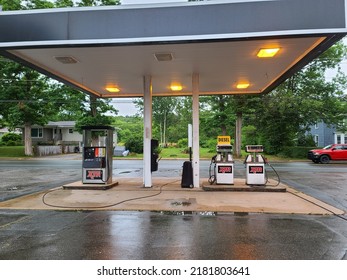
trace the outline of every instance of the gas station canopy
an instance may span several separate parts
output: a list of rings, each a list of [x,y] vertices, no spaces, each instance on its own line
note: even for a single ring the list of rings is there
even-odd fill
[[[40,72],[97,97],[141,97],[144,93],[144,76],[151,76],[153,96],[192,95],[192,74],[199,73],[199,94],[250,94],[267,93],[346,35],[346,0],[231,0],[143,5],[126,5],[85,8],[70,8],[0,12],[0,54],[36,69]]]

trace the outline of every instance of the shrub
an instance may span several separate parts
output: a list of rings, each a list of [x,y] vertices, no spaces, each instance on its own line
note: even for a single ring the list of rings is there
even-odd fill
[[[292,146],[290,147],[283,147],[283,148],[279,155],[282,156],[290,158],[306,158],[307,156],[308,151],[317,148],[315,147],[308,147],[296,146]]]
[[[20,146],[22,143],[22,137],[20,135],[13,133],[7,133],[3,135],[1,139],[1,145],[8,146]]]
[[[132,153],[143,153],[143,143],[142,139],[134,138],[130,138],[132,139],[128,139],[125,143],[126,149],[127,149]]]
[[[188,146],[188,140],[187,138],[183,138],[183,139],[178,140],[177,145],[179,148],[187,148]]]

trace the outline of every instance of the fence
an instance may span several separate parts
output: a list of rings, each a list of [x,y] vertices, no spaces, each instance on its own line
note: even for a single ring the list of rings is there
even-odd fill
[[[78,146],[74,145],[69,145],[59,146],[55,145],[49,146],[44,146],[46,145],[41,146],[37,145],[34,150],[36,156],[41,156],[54,155],[63,154],[74,153],[78,152]]]

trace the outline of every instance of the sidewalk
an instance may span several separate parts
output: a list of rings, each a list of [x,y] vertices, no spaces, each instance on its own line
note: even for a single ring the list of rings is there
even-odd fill
[[[142,188],[142,178],[118,178],[118,185],[106,190],[65,189],[61,187],[5,201],[0,203],[0,209],[21,209],[44,210],[98,210],[139,211],[204,212],[228,212],[251,213],[277,213],[288,214],[341,215],[345,212],[282,184],[276,187],[286,191],[252,191],[249,187],[244,185],[244,180],[236,178],[234,186],[225,186],[222,191],[214,190],[206,191],[202,188],[187,189],[180,186],[180,178],[153,178],[153,188]],[[207,180],[201,180],[202,185],[208,186]],[[242,192],[239,187],[249,188]],[[225,190],[229,187],[231,191]]]

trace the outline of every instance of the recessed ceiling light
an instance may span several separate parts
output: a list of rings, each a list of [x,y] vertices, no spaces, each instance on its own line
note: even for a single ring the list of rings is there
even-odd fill
[[[261,58],[269,58],[273,57],[277,54],[280,49],[281,48],[262,48],[262,50],[261,48],[257,54],[258,57]]]
[[[239,83],[236,85],[237,89],[245,89],[249,87],[251,85],[248,83]]]
[[[178,84],[171,84],[170,89],[173,91],[181,91],[182,89],[182,85]]]
[[[119,91],[121,90],[117,87],[113,86],[109,86],[105,88],[108,92],[115,93],[121,92]]]
[[[58,61],[64,64],[73,64],[78,63],[78,60],[75,58],[71,56],[55,56],[54,58]]]
[[[173,59],[173,54],[171,53],[155,53],[154,55],[157,61],[161,62],[166,61],[172,61]]]

